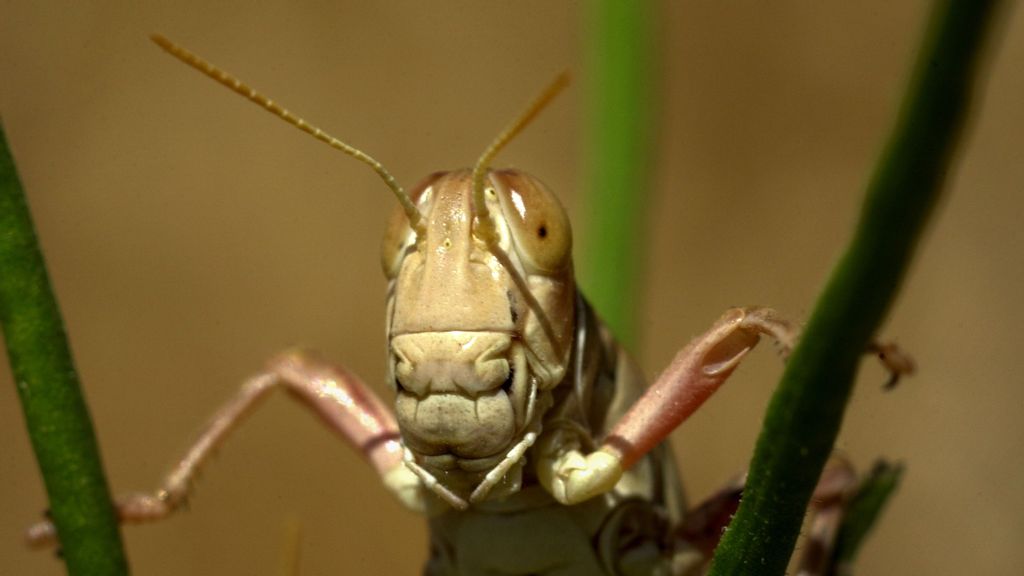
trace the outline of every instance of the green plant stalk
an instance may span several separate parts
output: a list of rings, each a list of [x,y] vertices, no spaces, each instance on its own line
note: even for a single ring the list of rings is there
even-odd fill
[[[997,2],[980,0],[937,1],[899,118],[870,182],[854,238],[831,275],[768,408],[750,468],[747,487],[739,509],[716,552],[710,575],[784,574],[796,540],[807,503],[835,440],[862,353],[885,315],[902,280],[923,227],[936,202],[967,112],[976,62]]]
[[[588,56],[587,93],[591,98],[587,116],[591,122],[588,132],[587,170],[583,236],[585,246],[579,264],[581,283],[596,309],[621,342],[631,349],[635,344],[639,277],[643,274],[641,248],[644,244],[645,194],[649,186],[649,163],[652,133],[652,68],[653,57],[651,23],[653,6],[647,3],[600,0],[592,4],[588,16],[587,52]]]
[[[24,195],[3,130],[0,123],[0,291],[0,318],[13,375],[21,401],[26,423],[50,502],[50,515],[57,528],[62,552],[69,575],[127,575],[128,570],[114,508],[111,502],[92,425],[79,384],[57,304],[50,284]]]

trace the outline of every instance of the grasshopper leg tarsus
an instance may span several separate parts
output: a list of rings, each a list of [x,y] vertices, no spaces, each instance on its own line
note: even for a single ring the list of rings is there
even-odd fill
[[[868,345],[867,353],[875,354],[889,373],[889,378],[883,386],[883,390],[890,390],[896,387],[902,377],[912,375],[916,370],[916,363],[913,358],[894,343],[873,341]]]
[[[552,495],[556,500],[565,505],[574,505],[609,491],[617,484],[623,473],[622,458],[618,453],[603,450],[599,450],[585,454],[576,448],[565,450],[559,447],[560,440],[550,435],[543,440],[538,465],[538,473],[541,483]]]

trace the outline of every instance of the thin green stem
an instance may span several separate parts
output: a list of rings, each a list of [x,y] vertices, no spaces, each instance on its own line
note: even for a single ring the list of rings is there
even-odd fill
[[[808,500],[834,443],[863,350],[883,319],[901,283],[919,237],[937,201],[967,112],[977,60],[997,2],[980,0],[937,1],[901,113],[870,182],[854,238],[838,264],[820,298],[770,404],[750,468],[748,483],[740,508],[719,547],[712,566],[711,575],[783,574],[792,552]]]
[[[624,2],[612,0],[599,0],[591,5],[588,24],[588,94],[592,97],[587,115],[591,123],[588,133],[587,176],[583,237],[585,246],[579,264],[581,284],[597,310],[621,342],[630,347],[635,346],[638,293],[638,280],[643,274],[641,249],[644,244],[645,193],[650,184],[649,173],[652,132],[653,6],[646,2]]]
[[[57,304],[50,284],[22,188],[0,123],[0,293],[0,318],[13,375],[21,401],[26,423],[50,502],[50,515],[57,528],[62,553],[70,575],[121,575],[129,573],[116,517],[110,498],[92,425],[79,384]]]

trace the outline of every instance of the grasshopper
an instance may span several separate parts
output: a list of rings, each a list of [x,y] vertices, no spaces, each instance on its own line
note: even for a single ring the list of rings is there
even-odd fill
[[[167,517],[184,505],[199,469],[230,434],[274,389],[283,388],[361,453],[400,502],[429,519],[431,551],[425,574],[686,575],[701,573],[738,498],[741,484],[732,485],[688,513],[673,459],[663,440],[723,384],[763,336],[775,340],[785,352],[793,347],[798,330],[773,310],[755,307],[731,309],[682,349],[650,387],[577,289],[573,277],[570,223],[556,196],[538,179],[520,171],[490,169],[493,158],[568,82],[563,73],[494,140],[471,169],[434,173],[406,193],[380,162],[301,119],[232,76],[163,37],[155,34],[152,39],[169,53],[316,138],[373,167],[399,201],[383,238],[382,263],[387,280],[388,382],[396,396],[393,412],[355,375],[304,350],[287,351],[274,359],[213,416],[206,429],[153,493],[127,495],[116,502],[123,523],[151,522]],[[828,468],[818,491],[822,503],[812,533],[824,537],[834,531],[842,495],[854,481],[851,469],[840,463]],[[56,542],[54,525],[44,521],[28,529],[29,543],[42,546]],[[888,349],[892,374],[910,371],[895,350]],[[804,561],[804,574],[821,574],[812,557]]]

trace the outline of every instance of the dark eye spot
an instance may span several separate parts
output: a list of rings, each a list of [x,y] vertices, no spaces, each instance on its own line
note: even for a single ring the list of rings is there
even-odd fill
[[[507,394],[511,395],[512,391],[512,387],[514,380],[514,370],[510,369],[508,376],[500,388]]]
[[[548,232],[546,226],[547,225],[541,225],[538,229],[538,236],[543,239],[547,237]]]

